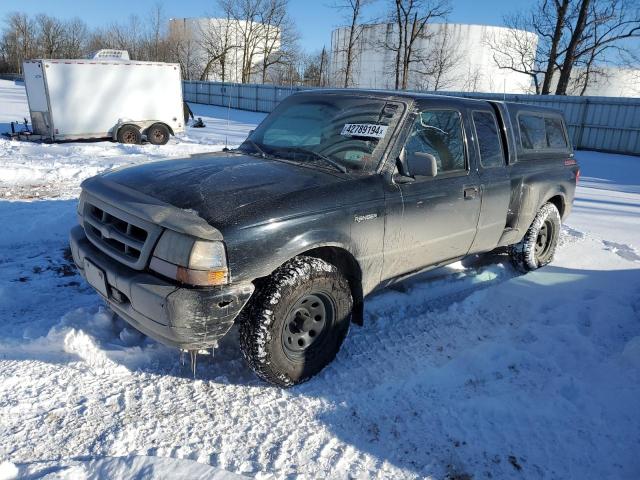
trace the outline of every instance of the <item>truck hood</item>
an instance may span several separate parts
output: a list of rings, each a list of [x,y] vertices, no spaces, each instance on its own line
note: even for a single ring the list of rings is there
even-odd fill
[[[234,153],[196,155],[183,159],[159,161],[105,173],[102,178],[179,208],[194,211],[209,223],[214,224],[238,213],[240,209],[291,193],[343,181],[340,176],[319,169],[299,166],[271,159],[266,159]]]

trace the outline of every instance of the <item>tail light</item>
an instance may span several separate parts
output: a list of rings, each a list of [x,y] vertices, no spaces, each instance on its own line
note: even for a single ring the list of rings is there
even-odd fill
[[[575,177],[576,175],[576,185],[578,184],[580,177],[580,175],[581,173],[579,168],[576,172]]]

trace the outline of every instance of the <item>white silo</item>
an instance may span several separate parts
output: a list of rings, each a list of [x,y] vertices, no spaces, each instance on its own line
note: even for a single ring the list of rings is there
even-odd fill
[[[458,24],[431,24],[426,27],[425,34],[414,43],[414,62],[410,63],[407,89],[430,90],[524,93],[535,93],[531,76],[508,69],[500,68],[496,61],[497,52],[491,46],[498,44],[505,45],[509,43],[506,39],[515,32],[505,27]],[[350,86],[365,88],[395,88],[395,66],[396,52],[394,48],[398,32],[397,24],[389,23],[362,26],[353,57],[352,80]],[[334,29],[332,36],[331,82],[337,86],[343,86],[349,28]],[[532,69],[538,37],[530,32],[516,31],[525,41],[531,62],[528,68]]]

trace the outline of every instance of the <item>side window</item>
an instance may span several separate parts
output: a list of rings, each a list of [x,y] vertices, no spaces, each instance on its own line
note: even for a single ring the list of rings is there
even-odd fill
[[[415,159],[415,153],[428,153],[433,155],[436,159],[439,173],[466,170],[465,160],[463,134],[461,116],[459,112],[447,110],[422,111],[417,117],[405,146],[406,155]]]
[[[548,144],[549,148],[554,149],[567,149],[568,147],[564,132],[563,123],[560,118],[546,117],[545,120],[545,126]]]
[[[546,149],[547,145],[546,132],[544,118],[540,116],[528,114],[518,115],[518,121],[520,133],[521,144],[524,149],[534,150]]]
[[[492,112],[483,112],[477,111],[473,113],[473,120],[475,128],[477,140],[480,152],[480,159],[483,167],[495,167],[505,165],[501,141],[495,117]]]

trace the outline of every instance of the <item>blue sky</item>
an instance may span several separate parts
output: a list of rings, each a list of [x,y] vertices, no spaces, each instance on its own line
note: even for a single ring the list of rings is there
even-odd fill
[[[45,13],[63,18],[78,16],[93,27],[124,19],[133,13],[141,16],[150,11],[154,4],[162,3],[166,17],[189,17],[209,15],[215,16],[218,12],[216,0],[159,0],[110,0],[106,1],[90,0],[26,0],[19,2],[0,0],[0,20],[8,13],[14,11],[19,11],[30,14]],[[329,7],[334,0],[290,0],[290,11],[301,34],[301,46],[307,51],[320,50],[324,44],[329,46],[331,29],[344,24],[337,11]],[[496,25],[501,25],[503,14],[524,8],[531,4],[530,0],[452,0],[453,10],[450,18],[450,22]],[[385,13],[389,0],[378,0],[369,10],[372,16],[381,18]]]

